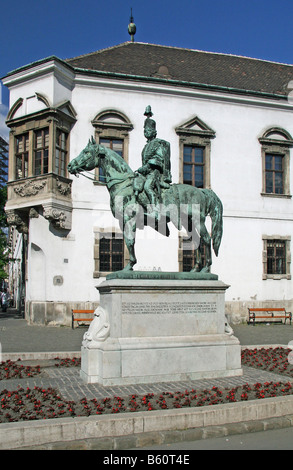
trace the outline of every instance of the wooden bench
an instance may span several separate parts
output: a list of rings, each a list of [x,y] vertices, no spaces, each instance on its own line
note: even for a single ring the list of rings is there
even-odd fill
[[[249,317],[248,324],[252,322],[254,326],[255,324],[255,320],[257,319],[261,319],[262,321],[266,321],[278,319],[278,321],[284,319],[284,323],[285,325],[287,319],[291,320],[290,321],[290,325],[291,325],[292,317],[292,313],[290,312],[286,312],[286,308],[248,308]]]
[[[72,309],[72,329],[74,329],[74,322],[90,322],[93,320],[93,316],[94,310],[90,309]],[[92,315],[91,317],[89,316],[85,317],[85,315]]]

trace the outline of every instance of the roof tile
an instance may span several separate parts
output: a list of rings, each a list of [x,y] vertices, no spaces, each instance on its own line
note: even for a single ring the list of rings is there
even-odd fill
[[[66,60],[67,63],[76,68],[150,78],[170,79],[188,84],[198,84],[237,89],[239,90],[286,96],[289,82],[293,79],[293,66],[284,64],[232,55],[208,52],[172,47],[133,42],[127,42],[116,46]],[[168,72],[162,74],[161,70]]]

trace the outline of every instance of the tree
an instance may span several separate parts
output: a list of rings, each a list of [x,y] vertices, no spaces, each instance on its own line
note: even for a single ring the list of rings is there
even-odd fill
[[[7,241],[7,227],[8,227],[6,215],[4,209],[6,203],[7,197],[7,186],[0,188],[0,285],[3,280],[7,279],[8,275],[4,268],[8,265],[9,259],[9,253]]]

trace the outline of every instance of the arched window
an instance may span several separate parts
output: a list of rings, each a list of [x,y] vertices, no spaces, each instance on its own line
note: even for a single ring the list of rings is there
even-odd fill
[[[261,150],[262,160],[262,196],[268,196],[290,197],[290,149],[293,145],[293,140],[289,132],[281,128],[275,127],[271,127],[265,131],[263,135],[258,139],[262,146]]]
[[[92,123],[95,129],[95,136],[96,142],[110,148],[123,157],[126,162],[128,162],[129,133],[133,128],[133,126],[128,118],[124,114],[119,111],[110,109],[103,111],[96,115]],[[98,179],[100,183],[104,183],[104,176],[101,169],[96,169],[95,179]]]

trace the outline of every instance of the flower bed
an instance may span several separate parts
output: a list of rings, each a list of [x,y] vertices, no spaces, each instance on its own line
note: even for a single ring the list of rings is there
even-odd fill
[[[25,366],[14,361],[8,360],[0,363],[0,380],[6,380],[14,378],[17,378],[32,377],[41,373],[41,369],[39,365],[35,366]]]
[[[195,407],[259,399],[264,398],[288,395],[293,394],[293,389],[290,383],[278,383],[268,382],[263,384],[257,383],[252,386],[247,384],[229,389],[220,390],[217,386],[210,389],[178,391],[174,393],[166,392],[159,394],[150,393],[143,396],[133,395],[125,397],[106,397],[100,400],[83,398],[77,402],[65,400],[59,395],[57,390],[51,388],[45,389],[38,387],[24,389],[20,388],[15,391],[4,390],[0,394],[1,409],[0,414],[0,422],[7,422],[56,418],[61,417],[71,417],[95,415],[114,413],[144,411],[172,409],[177,408]]]
[[[0,394],[0,423],[18,421],[95,415],[113,413],[145,411],[204,406],[283,396],[293,394],[293,388],[291,382],[264,382],[251,385],[247,384],[231,388],[223,388],[213,387],[209,389],[178,391],[174,393],[166,392],[159,394],[150,393],[143,396],[136,395],[108,397],[100,400],[84,398],[76,402],[64,400],[56,389],[50,388],[44,389],[39,387],[29,388],[19,388],[13,391],[3,390]],[[242,352],[242,364],[264,369],[293,377],[293,368],[288,362],[288,355],[291,350],[282,348],[268,349],[247,349]],[[33,367],[25,367],[11,361],[0,364],[1,379],[17,377],[30,376],[41,372],[40,366]],[[80,358],[61,360],[56,358],[55,367],[71,367],[80,365]]]
[[[60,362],[55,362],[55,366],[58,367],[80,367],[81,363],[81,358],[77,358],[75,357],[71,358],[67,358],[61,359],[58,357],[56,357],[55,360]]]
[[[241,355],[241,361],[242,365],[245,365],[259,369],[267,370],[267,371],[288,376],[293,377],[293,364],[288,363],[288,358],[292,353],[292,349],[286,348],[276,347],[278,348],[243,349]]]
[[[0,380],[7,380],[17,378],[34,377],[42,372],[40,365],[32,366],[25,366],[21,363],[19,358],[18,361],[13,361],[9,360],[0,363]],[[56,357],[54,361],[54,367],[80,367],[81,359],[76,357],[72,358],[59,359],[61,358]]]

